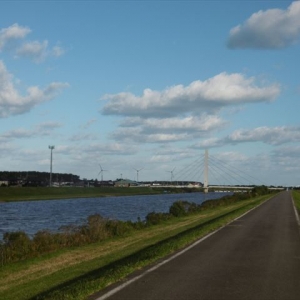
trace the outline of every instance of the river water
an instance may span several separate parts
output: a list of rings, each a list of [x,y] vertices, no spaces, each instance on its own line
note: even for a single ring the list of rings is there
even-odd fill
[[[5,232],[11,232],[21,230],[32,236],[39,230],[45,230],[56,231],[62,226],[73,224],[79,225],[84,223],[89,215],[98,214],[104,217],[126,221],[128,220],[135,221],[139,218],[143,221],[149,212],[168,212],[171,205],[176,201],[183,200],[200,204],[204,201],[210,199],[217,199],[229,193],[185,193],[183,194],[165,194],[153,195],[131,196],[88,198],[56,200],[27,201],[0,203],[0,241]]]

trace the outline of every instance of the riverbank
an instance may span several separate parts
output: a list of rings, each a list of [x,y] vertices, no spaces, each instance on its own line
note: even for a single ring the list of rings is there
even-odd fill
[[[155,262],[165,256],[175,252],[203,236],[229,222],[233,219],[268,199],[270,194],[262,197],[241,201],[228,205],[205,209],[204,211],[193,215],[170,219],[158,225],[151,226],[141,231],[137,230],[129,235],[86,246],[65,250],[5,266],[0,269],[0,299],[16,299],[85,299],[90,295],[112,283],[120,280],[132,272]]]
[[[96,197],[122,196],[145,195],[149,195],[167,193],[180,193],[197,192],[201,192],[202,190],[198,188],[171,188],[147,187],[100,187],[95,188],[93,187],[90,188],[74,187],[8,187],[0,187],[0,202],[24,201],[31,200],[39,200],[62,199],[70,199]]]

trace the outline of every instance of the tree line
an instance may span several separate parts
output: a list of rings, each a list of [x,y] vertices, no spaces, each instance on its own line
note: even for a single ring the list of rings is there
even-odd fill
[[[25,184],[30,182],[34,182],[41,185],[49,183],[50,176],[49,172],[27,171],[0,171],[0,181],[7,181],[12,185],[21,184]],[[62,182],[76,182],[80,181],[80,176],[69,173],[52,173],[52,179],[53,181]]]

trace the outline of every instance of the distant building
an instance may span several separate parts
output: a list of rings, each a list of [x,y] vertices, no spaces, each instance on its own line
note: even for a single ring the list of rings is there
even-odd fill
[[[115,183],[113,181],[109,180],[107,181],[95,181],[94,184],[95,187],[111,187],[115,186]]]
[[[124,179],[120,180],[119,180],[115,182],[115,187],[124,187],[137,186],[137,182],[135,181],[134,181],[127,179],[122,180]]]
[[[8,186],[9,185],[9,181],[7,180],[1,180],[0,182],[0,186]]]

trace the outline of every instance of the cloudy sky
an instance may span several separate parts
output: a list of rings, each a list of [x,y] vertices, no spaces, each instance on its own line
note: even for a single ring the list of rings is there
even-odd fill
[[[257,182],[274,185],[300,185],[300,62],[300,1],[142,1],[0,1],[0,169],[10,171],[49,171],[50,161],[49,145],[55,145],[53,156],[53,172],[78,174],[81,178],[100,179],[100,166],[106,170],[103,174],[104,179],[128,178],[135,181],[139,170],[139,180],[203,180],[203,152],[208,149],[212,168],[209,181],[216,184],[226,183],[226,174],[222,180],[219,168],[233,169],[245,179],[250,177]]]

